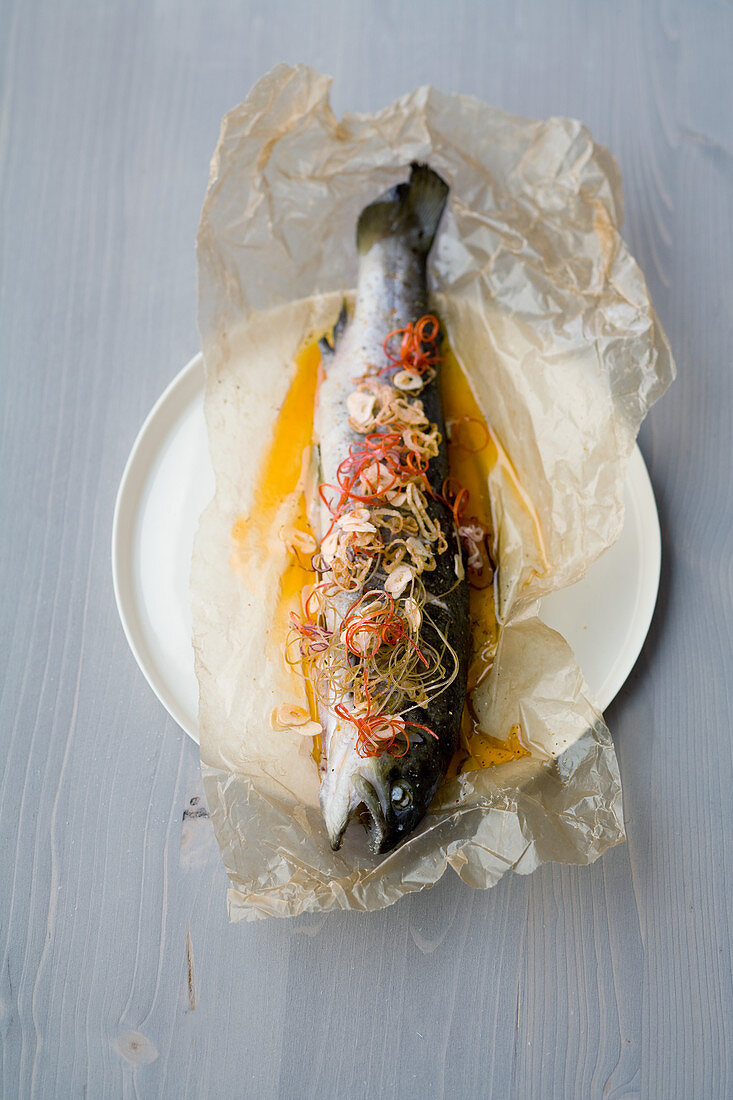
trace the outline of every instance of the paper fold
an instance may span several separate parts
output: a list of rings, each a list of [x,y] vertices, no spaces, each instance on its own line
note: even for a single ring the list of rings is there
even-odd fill
[[[612,742],[565,641],[535,617],[540,596],[577,580],[622,530],[625,469],[640,423],[674,376],[674,365],[641,273],[619,234],[620,182],[614,161],[580,123],[563,118],[537,122],[511,117],[473,99],[421,88],[372,116],[331,114],[328,79],[305,67],[280,66],[259,82],[245,102],[224,117],[198,233],[199,324],[206,367],[206,414],[217,495],[202,517],[194,551],[192,587],[202,764],[207,798],[231,884],[229,902],[232,919],[342,908],[374,909],[435,882],[449,864],[468,884],[488,888],[509,868],[525,874],[545,860],[588,863],[623,838],[620,780]],[[286,555],[284,547],[264,557],[249,585],[230,568],[232,523],[251,505],[256,478],[301,348],[333,323],[345,290],[356,285],[354,226],[364,203],[402,178],[411,159],[426,160],[451,183],[451,195],[428,272],[434,304],[484,414],[505,448],[540,517],[548,562],[544,561],[531,523],[505,474],[497,469],[489,482],[499,534],[499,603],[503,629],[495,666],[473,699],[485,726],[502,738],[519,722],[533,757],[446,781],[418,832],[384,859],[372,858],[354,829],[339,853],[331,852],[318,808],[318,775],[306,738],[273,731],[268,718],[275,703],[296,700],[297,690],[268,641]]]

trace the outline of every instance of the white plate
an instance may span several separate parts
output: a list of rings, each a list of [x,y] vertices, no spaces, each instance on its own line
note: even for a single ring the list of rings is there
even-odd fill
[[[117,605],[128,642],[148,682],[171,715],[194,740],[198,741],[197,705],[198,693],[193,661],[189,591],[189,572],[192,543],[200,514],[213,495],[214,481],[210,464],[203,411],[204,362],[200,353],[175,377],[148,415],[135,441],[119,487],[113,523],[112,568]],[[659,584],[661,556],[660,532],[653,490],[638,446],[630,461],[625,489],[626,521],[620,540],[595,563],[582,581],[545,599],[541,618],[568,639],[602,710],[606,708],[624,683],[639,654],[651,622]]]

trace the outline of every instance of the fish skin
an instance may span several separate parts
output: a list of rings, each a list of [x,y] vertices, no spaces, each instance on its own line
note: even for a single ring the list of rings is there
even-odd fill
[[[469,641],[468,586],[465,577],[456,585],[455,558],[463,556],[451,513],[443,503],[428,496],[428,514],[441,524],[449,549],[436,557],[436,570],[420,575],[427,591],[429,615],[450,642],[458,657],[458,673],[452,684],[426,707],[410,710],[410,719],[434,730],[438,739],[410,730],[410,749],[400,758],[387,752],[363,759],[356,751],[356,727],[338,718],[329,706],[319,710],[324,732],[320,801],[332,848],[338,849],[350,820],[360,808],[372,852],[386,854],[419,824],[445,775],[456,746],[465,698]],[[367,206],[360,217],[357,238],[360,252],[357,296],[353,318],[347,323],[341,316],[335,349],[324,348],[325,377],[320,387],[317,417],[322,483],[336,485],[336,471],[352,445],[364,439],[349,427],[346,400],[355,389],[354,381],[371,363],[380,369],[389,366],[383,345],[386,334],[416,321],[428,312],[426,261],[447,196],[447,185],[426,166],[413,164],[409,183],[398,185]],[[429,462],[428,477],[432,489],[439,495],[448,470],[438,364],[436,376],[418,395],[428,420],[437,425],[443,439],[438,455]],[[335,611],[341,618],[361,592],[342,597]],[[440,639],[425,617],[420,636],[437,645]],[[383,588],[386,575],[378,569],[368,580],[369,589]],[[381,377],[390,382],[399,367],[392,367]],[[324,515],[326,528],[331,517]]]

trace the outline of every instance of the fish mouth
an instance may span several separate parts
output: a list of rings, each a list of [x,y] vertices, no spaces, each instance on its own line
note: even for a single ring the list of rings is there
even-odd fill
[[[351,784],[354,795],[351,807],[343,822],[333,829],[329,829],[329,837],[332,849],[336,851],[340,848],[347,827],[351,820],[358,819],[366,828],[369,846],[373,854],[379,854],[384,851],[387,833],[387,823],[381,802],[376,787],[359,772],[352,776]]]

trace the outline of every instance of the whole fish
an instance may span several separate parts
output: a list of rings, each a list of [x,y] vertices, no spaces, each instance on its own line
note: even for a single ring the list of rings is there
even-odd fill
[[[409,179],[381,195],[360,213],[357,230],[359,268],[356,304],[350,321],[343,310],[331,343],[321,341],[325,375],[318,394],[317,427],[321,469],[323,578],[334,576],[334,546],[341,547],[343,563],[366,561],[359,584],[336,594],[320,617],[322,637],[346,639],[340,666],[353,673],[356,695],[339,693],[336,674],[322,669],[319,715],[323,727],[320,802],[332,848],[339,849],[348,823],[356,817],[366,826],[370,848],[376,854],[388,852],[418,825],[441,783],[455,749],[465,700],[469,639],[468,590],[458,532],[444,491],[448,470],[440,387],[438,324],[428,313],[426,263],[448,195],[448,185],[428,165],[413,163]],[[379,679],[378,669],[389,669],[396,637],[414,682],[412,689]],[[362,655],[376,654],[370,692]],[[429,699],[421,696],[420,674],[430,679]],[[415,367],[399,351],[411,342]],[[406,467],[420,471],[410,487]],[[370,632],[376,620],[381,630],[376,642]],[[411,460],[403,440],[417,448]],[[372,558],[358,556],[370,546]]]

